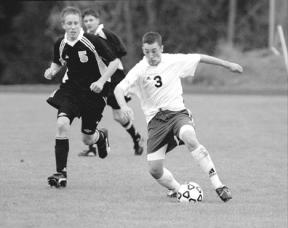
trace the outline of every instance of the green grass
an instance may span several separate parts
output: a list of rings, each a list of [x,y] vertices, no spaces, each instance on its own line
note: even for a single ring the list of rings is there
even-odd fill
[[[113,121],[110,108],[106,108],[101,125],[109,128],[112,150],[107,159],[91,158],[80,158],[76,154],[84,148],[81,142],[80,121],[76,120],[72,125],[68,166],[69,181],[66,189],[51,189],[46,182],[47,176],[53,173],[55,168],[54,151],[54,142],[56,111],[45,102],[47,94],[0,93],[0,100],[0,143],[1,147],[0,172],[0,227],[110,227],[174,227],[222,227],[238,227],[281,228],[287,227],[287,96],[199,95],[201,94],[185,95],[185,103],[190,107],[195,118],[198,137],[202,144],[209,150],[218,172],[224,183],[232,189],[233,199],[227,203],[222,203],[212,188],[207,177],[203,174],[184,147],[180,147],[168,154],[166,164],[180,182],[190,180],[199,183],[204,191],[204,202],[197,204],[180,204],[165,196],[166,190],[157,184],[147,172],[146,156],[134,157],[132,149],[132,143],[128,135],[117,123]],[[136,113],[136,126],[146,137],[146,127],[143,114],[135,98],[131,103]]]

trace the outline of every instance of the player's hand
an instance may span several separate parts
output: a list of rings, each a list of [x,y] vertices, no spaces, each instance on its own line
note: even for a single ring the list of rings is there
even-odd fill
[[[124,114],[122,110],[120,108],[120,111],[118,111],[118,116],[119,114],[118,118],[122,121],[121,122],[127,123],[131,121],[130,120],[127,115],[128,114]]]
[[[243,72],[243,70],[242,66],[236,63],[229,62],[231,63],[228,65],[228,67],[232,72],[241,73]]]
[[[134,119],[134,113],[132,109],[132,108],[129,107],[129,106],[125,106],[121,108],[121,110],[123,114],[123,116],[125,119],[133,121]]]
[[[90,86],[90,90],[96,93],[99,93],[103,90],[104,84],[102,81],[98,80],[99,81],[93,82]]]
[[[54,72],[51,68],[47,68],[49,69],[46,69],[44,73],[44,77],[49,80],[53,79],[56,73],[55,69]]]

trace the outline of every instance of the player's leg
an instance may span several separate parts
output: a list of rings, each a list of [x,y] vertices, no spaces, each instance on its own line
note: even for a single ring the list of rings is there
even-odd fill
[[[149,168],[149,172],[152,176],[158,183],[174,193],[175,194],[167,195],[171,197],[176,197],[176,194],[180,186],[180,185],[174,177],[172,173],[166,168],[164,166],[165,155],[167,148],[167,144],[156,151],[147,155],[147,159]]]
[[[79,115],[79,110],[77,105],[75,101],[75,91],[72,90],[66,87],[62,87],[51,94],[47,101],[49,104],[58,110],[57,119],[57,127],[55,143],[55,151],[56,169],[57,173],[53,174],[52,176],[48,177],[48,183],[50,186],[61,187],[65,187],[67,180],[67,161],[69,150],[69,142],[68,133],[72,122],[75,117]]]
[[[98,134],[99,134],[97,130],[95,132],[94,125],[94,124],[92,125],[89,123],[91,118],[90,117],[88,114],[84,114],[82,117],[82,140],[84,144],[88,146],[88,148],[79,153],[78,152],[78,156],[91,157],[93,157],[97,155],[97,145],[94,143],[96,142],[98,138]],[[107,156],[106,154],[105,158]],[[84,123],[83,121],[84,119]]]
[[[167,188],[168,192],[167,196],[171,197],[175,197],[180,185],[169,170],[164,167],[164,162],[166,155],[166,153],[178,145],[174,142],[174,136],[172,130],[173,126],[169,124],[169,117],[164,112],[160,112],[149,122],[148,127],[147,152],[147,159],[149,168],[149,172],[156,181],[161,185]],[[167,121],[162,121],[168,117]]]
[[[98,154],[100,158],[106,158],[110,149],[108,135],[108,130],[104,128],[100,128],[102,129],[97,129],[93,131],[93,134],[86,134],[82,132],[82,140],[85,145],[87,145],[92,146],[96,144],[98,150]]]
[[[85,149],[79,153],[78,152],[78,156],[89,157],[93,157],[97,156],[97,149],[98,149],[95,143],[95,142],[94,138],[98,138],[97,136],[95,137],[93,135],[95,131],[92,126],[92,129],[88,129],[90,128],[90,124],[84,119],[90,119],[90,117],[86,115],[85,114],[82,118],[82,130],[83,135],[82,136],[82,140],[84,144],[88,146],[88,147],[89,148]],[[87,131],[89,135],[86,134],[85,130],[83,131],[83,129],[86,129],[87,127]],[[83,118],[86,123],[84,123],[85,127],[83,127]]]
[[[55,144],[55,151],[56,169],[57,173],[53,174],[52,176],[48,177],[48,183],[50,186],[59,187],[65,187],[67,182],[67,161],[69,149],[69,144],[68,133],[70,128],[70,124],[71,122],[66,113],[62,112],[58,114],[57,122],[57,126]]]
[[[113,112],[113,116],[114,120],[122,125],[126,130],[132,138],[134,145],[134,154],[136,155],[140,155],[143,153],[144,149],[143,145],[144,141],[142,137],[139,133],[135,128],[132,121],[130,120],[125,119],[123,116],[121,109],[118,109],[112,108]]]
[[[91,96],[83,108],[82,121],[81,132],[82,130],[82,139],[83,143],[87,145],[90,145],[97,144],[98,154],[100,158],[105,158],[108,154],[110,148],[109,145],[108,134],[108,130],[104,128],[100,129],[97,129],[98,124],[102,118],[102,114],[106,105],[105,101],[103,97],[97,96]]]
[[[197,162],[200,166],[203,171],[208,175],[213,186],[220,198],[225,202],[232,198],[232,197],[231,193],[227,187],[223,185],[216,171],[215,165],[214,164],[207,149],[202,145],[199,142],[196,136],[195,130],[193,126],[189,124],[188,124],[181,126],[179,133],[179,138],[184,142],[188,149],[191,153],[192,156]]]

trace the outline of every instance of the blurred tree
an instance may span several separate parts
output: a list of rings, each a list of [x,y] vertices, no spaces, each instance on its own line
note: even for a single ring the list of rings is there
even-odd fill
[[[77,6],[82,10],[89,7],[101,9],[101,17],[106,27],[117,33],[122,38],[128,49],[128,55],[124,59],[124,64],[129,68],[142,57],[141,40],[144,33],[153,30],[160,32],[163,36],[166,52],[201,52],[213,54],[218,43],[222,40],[227,41],[227,22],[229,14],[229,0],[219,0],[215,1],[207,0],[198,1],[194,0],[124,0],[120,1],[109,0],[105,1],[24,1],[11,4],[5,1],[0,2],[0,77],[0,84],[17,83],[50,83],[41,76],[46,67],[50,64],[53,46],[53,42],[63,33],[59,19],[59,14],[64,6]],[[235,0],[237,11],[234,18],[235,22],[234,43],[246,50],[267,47],[268,11],[268,0],[261,1],[255,0]]]
[[[6,57],[6,53],[5,49],[7,40],[9,40],[9,35],[12,30],[12,26],[11,26],[13,19],[13,17],[19,13],[21,8],[21,4],[19,2],[15,2],[15,4],[11,4],[10,2],[5,1],[1,1],[0,4],[0,25],[1,23],[0,30],[0,76],[1,76],[5,68]]]
[[[268,39],[267,30],[268,32],[268,20],[269,0],[262,1],[254,0],[242,0],[237,2],[237,8],[238,12],[237,13],[235,37],[235,42],[239,44],[243,47],[243,50],[257,49],[267,47]]]
[[[234,39],[235,33],[235,20],[237,8],[237,0],[229,0],[229,13],[227,29],[227,40],[229,44],[229,45],[233,46]]]
[[[45,27],[47,18],[50,12],[49,9],[54,5],[50,2],[31,2],[21,2],[19,6],[22,11],[9,20],[11,21],[10,33],[5,34],[0,36],[1,46],[1,52],[5,53],[5,58],[1,57],[1,64],[4,66],[0,78],[2,84],[19,83],[23,83],[27,82],[34,83],[45,82],[41,74],[40,74],[48,63],[47,59],[49,58],[47,50],[51,49],[51,40],[43,34],[43,30]]]

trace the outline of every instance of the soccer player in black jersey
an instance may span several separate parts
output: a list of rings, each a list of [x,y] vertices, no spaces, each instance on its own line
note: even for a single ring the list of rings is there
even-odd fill
[[[111,78],[111,84],[107,99],[107,104],[112,108],[114,120],[121,124],[131,136],[134,144],[134,155],[141,155],[143,152],[143,139],[139,133],[135,128],[131,120],[124,118],[124,117],[116,99],[114,94],[114,90],[117,85],[125,76],[124,69],[122,63],[120,62],[116,71]],[[83,13],[83,19],[84,25],[88,33],[97,35],[99,37],[104,41],[105,41],[110,48],[117,57],[120,58],[126,55],[126,49],[120,37],[111,31],[105,28],[103,24],[100,24],[100,12],[92,9],[86,9]],[[96,149],[93,145],[89,145],[88,150],[84,150],[83,152],[79,153],[79,156],[91,156],[96,155]],[[127,102],[132,98],[126,97]]]
[[[54,57],[50,67],[44,72],[44,77],[51,80],[59,70],[65,65],[67,66],[67,72],[68,78],[60,84],[60,88],[53,93],[46,101],[58,110],[57,119],[57,127],[55,145],[56,173],[48,178],[48,185],[58,187],[65,187],[67,180],[67,161],[69,149],[69,144],[68,133],[72,122],[75,117],[81,118],[82,122],[81,130],[83,137],[83,142],[88,145],[97,144],[99,157],[104,158],[107,156],[108,144],[108,135],[106,129],[98,130],[97,126],[102,117],[102,113],[106,105],[105,98],[109,89],[109,83],[107,81],[117,69],[120,61],[105,43],[98,37],[94,35],[84,33],[81,24],[81,13],[79,9],[72,7],[67,7],[61,12],[62,26],[65,31],[65,35],[57,40],[54,46]]]

